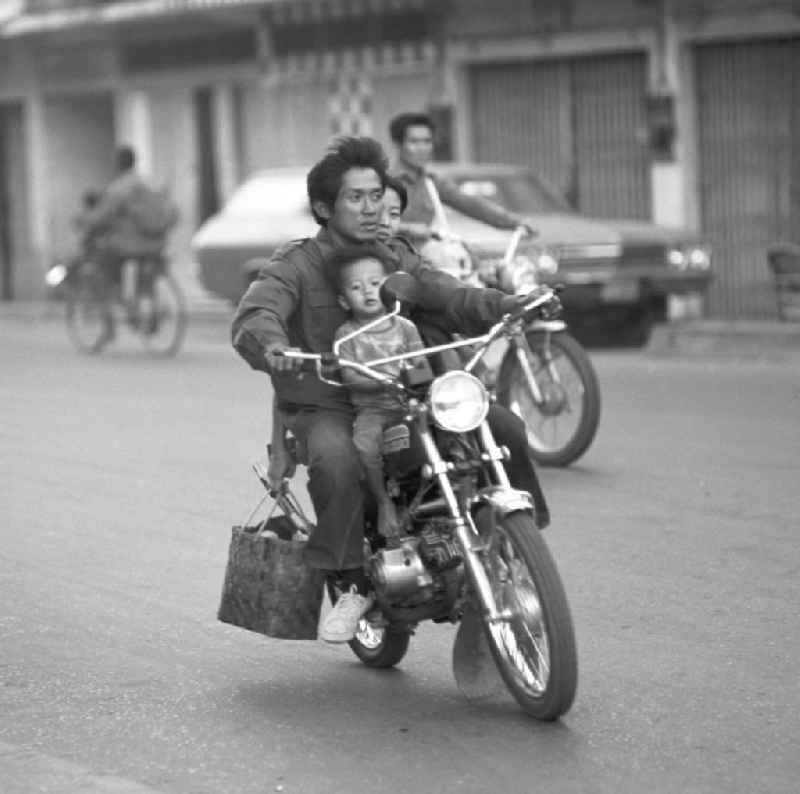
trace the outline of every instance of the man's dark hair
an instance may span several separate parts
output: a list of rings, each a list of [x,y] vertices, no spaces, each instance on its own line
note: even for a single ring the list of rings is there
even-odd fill
[[[389,124],[389,133],[392,141],[398,145],[402,145],[405,139],[406,133],[409,127],[414,126],[424,126],[430,129],[431,133],[434,134],[436,129],[435,125],[431,117],[425,113],[417,112],[407,112],[394,117]]]
[[[402,180],[393,176],[389,175],[385,182],[385,189],[392,189],[397,193],[400,199],[401,213],[405,211],[408,205],[408,192]]]
[[[329,146],[324,156],[312,167],[307,176],[307,191],[313,217],[320,226],[327,226],[327,220],[319,216],[314,208],[314,202],[323,202],[331,211],[341,189],[345,172],[355,168],[374,169],[381,180],[381,185],[385,186],[388,167],[388,159],[378,140],[367,137],[339,137]]]
[[[117,148],[116,153],[116,162],[118,170],[123,171],[131,170],[135,166],[136,160],[136,155],[132,147],[124,145]]]
[[[389,250],[382,246],[366,244],[368,245],[351,245],[336,249],[324,262],[324,269],[327,277],[331,284],[336,288],[337,292],[341,292],[342,286],[342,275],[349,266],[358,261],[365,259],[375,259],[383,265],[385,273],[393,272],[396,268]]]

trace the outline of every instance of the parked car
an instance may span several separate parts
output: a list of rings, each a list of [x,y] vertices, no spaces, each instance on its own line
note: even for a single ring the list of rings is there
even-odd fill
[[[669,295],[704,294],[710,280],[711,250],[697,233],[635,220],[612,220],[591,217],[572,210],[565,200],[531,170],[520,166],[461,163],[437,164],[434,170],[456,181],[465,192],[484,196],[534,220],[539,236],[529,244],[528,255],[548,259],[551,271],[542,280],[565,285],[562,300],[569,323],[577,329],[614,325],[622,329],[628,338],[640,343],[646,340],[653,322],[666,318]],[[258,172],[243,183],[222,210],[203,224],[191,240],[202,284],[211,292],[236,303],[255,274],[252,258],[269,256],[273,250],[289,240],[315,234],[317,229],[308,206],[305,184],[306,168],[286,168]],[[452,231],[461,236],[480,259],[498,259],[505,249],[509,233],[471,219],[447,208]]]

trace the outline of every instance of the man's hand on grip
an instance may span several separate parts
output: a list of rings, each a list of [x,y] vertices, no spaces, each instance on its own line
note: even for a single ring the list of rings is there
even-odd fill
[[[268,348],[265,353],[265,359],[270,372],[272,373],[281,372],[296,372],[300,370],[303,364],[303,360],[286,356],[285,353],[291,351],[300,352],[298,348],[286,348],[280,345],[273,345]]]

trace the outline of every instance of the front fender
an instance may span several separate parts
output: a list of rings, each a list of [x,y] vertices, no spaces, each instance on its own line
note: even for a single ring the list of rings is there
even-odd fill
[[[483,489],[476,494],[472,501],[472,512],[485,505],[490,506],[495,514],[502,518],[514,512],[523,511],[534,514],[535,510],[532,498],[528,492],[500,486],[492,486]]]

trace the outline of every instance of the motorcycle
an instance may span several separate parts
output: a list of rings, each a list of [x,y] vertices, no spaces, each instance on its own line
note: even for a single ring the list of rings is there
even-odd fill
[[[520,327],[508,339],[508,346],[494,377],[498,401],[524,419],[531,455],[541,465],[563,467],[571,464],[583,455],[594,440],[600,420],[601,398],[598,378],[587,352],[568,331],[566,323],[559,317],[544,318],[538,315],[526,327]],[[466,284],[491,286],[512,294],[524,295],[541,287],[541,277],[557,273],[558,264],[555,258],[544,249],[531,256],[517,252],[527,232],[523,227],[513,231],[502,260],[477,260],[469,266],[461,263],[458,271],[451,269],[452,273]]]
[[[487,421],[490,399],[484,384],[471,372],[494,342],[520,333],[532,317],[546,317],[560,306],[552,288],[543,287],[531,293],[518,310],[505,316],[484,335],[364,363],[341,359],[338,342],[331,353],[317,354],[287,351],[283,355],[305,360],[323,382],[342,387],[338,374],[347,367],[379,383],[398,396],[406,411],[404,421],[384,429],[383,444],[387,491],[393,498],[401,528],[400,544],[389,544],[369,526],[365,532],[365,569],[375,589],[375,605],[361,620],[350,648],[365,665],[377,668],[392,667],[404,657],[416,625],[422,621],[459,623],[453,650],[453,668],[458,686],[467,697],[478,699],[506,688],[529,716],[548,721],[557,719],[571,708],[577,685],[577,653],[572,619],[561,578],[543,537],[534,523],[534,504],[529,493],[511,488],[503,463],[510,453],[497,445]],[[419,299],[417,282],[406,273],[389,275],[382,290],[393,315]],[[411,365],[410,360],[460,348],[470,351],[464,367],[435,377]],[[400,375],[388,375],[380,366],[399,361]],[[328,585],[333,603],[341,594],[335,586]],[[385,320],[385,315],[363,327],[362,332]]]

